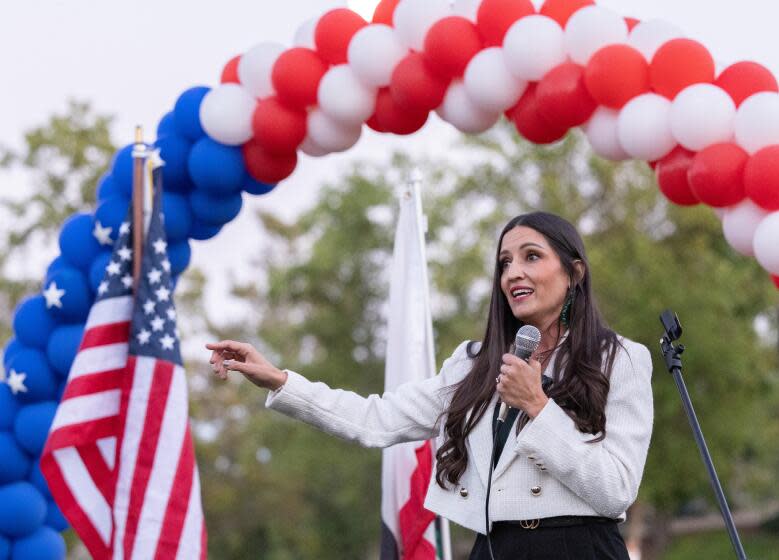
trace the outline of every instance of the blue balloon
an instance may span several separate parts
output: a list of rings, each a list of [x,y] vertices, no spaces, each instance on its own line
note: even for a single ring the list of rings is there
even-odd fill
[[[204,131],[201,124],[199,115],[201,102],[210,89],[210,88],[203,86],[191,88],[182,93],[176,101],[174,111],[174,121],[177,132],[192,141],[196,141],[205,135]]]
[[[0,383],[0,430],[10,430],[13,428],[14,420],[19,408],[19,403],[13,395],[10,388],[7,384]]]
[[[111,260],[112,256],[112,251],[102,251],[95,259],[90,267],[89,276],[89,284],[92,292],[97,293],[100,284],[103,280],[106,273],[106,268]]]
[[[52,333],[50,337],[46,352],[48,360],[53,370],[62,378],[66,378],[68,374],[73,361],[76,355],[84,333],[85,325],[82,323],[76,323],[58,326]]]
[[[162,169],[162,176],[163,188],[166,192],[170,191],[175,192],[189,192],[193,187],[187,167],[187,163],[191,148],[191,142],[181,135],[168,135],[158,139],[154,145],[160,149],[160,156],[164,160],[165,164]]]
[[[111,227],[110,237],[112,241],[116,240],[118,236],[120,227],[123,221],[128,218],[128,211],[130,207],[130,199],[123,196],[113,196],[102,201],[95,211],[95,222],[99,222],[102,227]],[[112,247],[112,245],[103,245],[103,247]]]
[[[40,468],[40,461],[36,460],[31,467],[27,479],[36,488],[47,501],[53,499],[46,480],[45,479]]]
[[[93,234],[94,226],[93,217],[86,213],[77,213],[68,218],[62,227],[59,238],[59,243],[62,255],[70,262],[86,272],[94,259],[101,250],[101,246]]]
[[[240,192],[226,197],[216,197],[197,190],[190,195],[190,203],[195,219],[202,223],[210,225],[223,225],[234,219],[240,212],[242,205],[242,198]]]
[[[2,490],[2,485],[25,479],[30,471],[32,464],[32,460],[19,445],[12,433],[5,431],[0,431],[0,493]],[[0,509],[4,503],[0,500]],[[0,526],[0,533],[5,532]]]
[[[15,541],[12,546],[12,555],[11,560],[27,560],[31,559],[42,560],[64,560],[66,555],[66,546],[63,537],[55,530],[47,526],[42,526],[38,530],[31,534]]]
[[[171,275],[178,275],[186,269],[190,261],[191,255],[191,248],[188,241],[185,240],[168,246],[167,251],[169,260],[171,264]]]
[[[262,195],[267,194],[273,190],[277,185],[273,183],[269,184],[264,183],[256,180],[247,174],[247,179],[243,185],[243,189],[248,193],[254,195]]]
[[[167,239],[172,243],[186,239],[192,223],[192,213],[188,198],[179,194],[165,192],[162,199],[165,230]]]
[[[205,224],[198,221],[194,220],[190,229],[188,236],[190,238],[198,240],[206,240],[214,237],[221,231],[222,227],[221,225],[217,225]]]
[[[62,307],[51,307],[50,312],[54,317],[63,322],[81,322],[86,319],[93,300],[88,281],[83,273],[75,268],[61,269],[49,278],[46,289],[52,289],[53,285],[57,290],[64,291],[60,299]]]
[[[163,116],[159,122],[157,127],[156,134],[158,139],[163,136],[175,133],[175,127],[174,112],[170,111]]]
[[[131,198],[133,189],[133,162],[132,153],[134,148],[134,144],[129,144],[118,151],[115,155],[112,164],[111,175],[116,188],[125,198]]]
[[[59,270],[66,268],[73,268],[76,266],[67,260],[64,256],[60,255],[51,261],[47,269],[45,277],[44,285],[48,285],[47,281],[49,277]]]
[[[45,298],[40,295],[34,295],[23,300],[16,308],[13,321],[13,327],[17,339],[23,344],[27,346],[44,349],[47,343],[50,334],[56,326],[56,321],[47,308]]]
[[[11,550],[11,545],[10,541],[1,535],[0,536],[0,560],[7,560],[10,558]]]
[[[3,356],[3,366],[7,369],[8,364],[12,358],[18,351],[24,347],[15,337],[8,340],[5,346]]]
[[[101,202],[113,196],[124,196],[123,192],[113,179],[112,175],[110,173],[106,173],[101,178],[98,184],[97,191],[97,200]]]
[[[67,386],[67,379],[63,379],[59,385],[57,391],[57,393],[56,398],[57,402],[61,402],[62,398],[62,396]]]
[[[44,524],[59,532],[63,531],[69,528],[69,523],[55,502],[51,500],[47,500],[47,513]]]
[[[58,403],[53,401],[48,401],[24,406],[20,410],[16,417],[14,425],[14,434],[18,442],[27,452],[36,457],[41,454],[47,438],[49,429],[52,423],[57,409]]]
[[[48,363],[46,356],[42,351],[31,348],[27,348],[18,352],[9,365],[9,377],[7,381],[12,388],[10,381],[14,374],[23,375],[22,383],[25,389],[15,393],[16,399],[22,403],[29,403],[47,400],[51,400],[55,397],[57,388],[57,380]]]
[[[223,196],[240,191],[247,176],[243,158],[240,148],[223,145],[205,136],[194,145],[189,155],[188,166],[190,176],[198,189],[216,196]]]

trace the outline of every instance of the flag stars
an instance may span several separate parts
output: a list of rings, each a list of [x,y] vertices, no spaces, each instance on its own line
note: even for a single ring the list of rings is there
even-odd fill
[[[113,228],[109,227],[105,227],[98,221],[96,221],[92,234],[98,241],[102,245],[112,245],[111,235]]]
[[[170,336],[169,334],[164,334],[166,335],[159,340],[161,344],[163,349],[168,350],[173,350],[175,341],[176,339]]]
[[[145,329],[143,329],[136,335],[136,339],[137,339],[139,344],[142,345],[148,344],[151,336],[151,332]]]
[[[175,321],[176,319],[176,313],[175,309],[171,308],[169,308],[166,313],[167,313],[167,316],[170,321]]]
[[[166,258],[161,263],[161,265],[164,270],[164,271],[169,273],[171,270],[171,265],[170,261]]]
[[[109,287],[107,281],[103,281],[99,284],[98,289],[98,293],[99,295],[103,295],[108,292]]]
[[[129,234],[130,232],[130,223],[128,222],[123,222],[120,227],[118,232],[122,235]]]
[[[27,392],[27,388],[24,383],[26,377],[26,373],[16,372],[15,370],[11,369],[10,373],[6,382],[14,395],[15,395],[21,392]]]
[[[53,307],[62,308],[62,303],[61,298],[65,295],[66,291],[58,288],[56,283],[52,281],[49,285],[47,289],[43,291],[43,295],[46,301],[46,308],[49,309]]]
[[[162,302],[165,301],[169,301],[170,292],[171,291],[166,288],[163,286],[161,287],[155,291],[158,301]]]
[[[159,283],[161,278],[162,273],[159,269],[153,268],[147,275],[148,279],[151,284],[155,284]]]
[[[130,274],[125,274],[121,279],[121,281],[123,285],[126,289],[129,289],[133,284],[133,278]]]
[[[162,331],[164,326],[164,319],[158,316],[155,316],[153,320],[150,322],[151,328],[152,326],[152,331],[157,332]]]
[[[166,248],[167,248],[167,244],[163,239],[159,239],[153,243],[154,251],[155,249],[156,254],[165,254]]]
[[[150,299],[143,303],[144,314],[151,315],[155,310],[155,306],[156,304]]]
[[[128,247],[123,247],[117,251],[117,253],[122,261],[129,261],[132,257],[132,250]]]
[[[118,275],[121,271],[121,267],[120,263],[115,261],[111,261],[107,266],[106,269],[107,273],[112,276]]]

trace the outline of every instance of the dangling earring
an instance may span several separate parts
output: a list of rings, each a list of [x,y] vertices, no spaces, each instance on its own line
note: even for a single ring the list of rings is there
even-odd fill
[[[562,308],[560,319],[564,327],[568,328],[570,321],[571,308],[573,303],[574,297],[574,290],[570,288],[568,295],[564,304]]]

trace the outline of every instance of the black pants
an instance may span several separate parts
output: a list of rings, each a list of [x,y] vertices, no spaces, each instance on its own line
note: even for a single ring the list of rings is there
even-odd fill
[[[567,527],[553,528],[524,529],[517,525],[495,522],[491,535],[492,548],[495,560],[629,560],[627,549],[617,527],[617,523],[591,523]],[[478,534],[468,560],[490,560],[486,536]]]

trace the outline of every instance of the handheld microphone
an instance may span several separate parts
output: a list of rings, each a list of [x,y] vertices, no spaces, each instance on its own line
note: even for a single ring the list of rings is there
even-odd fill
[[[541,333],[537,328],[531,325],[523,325],[518,331],[515,338],[514,349],[513,354],[518,357],[528,362],[531,356],[539,346],[541,338]],[[509,406],[504,402],[501,402],[498,421],[504,422],[506,418]]]

